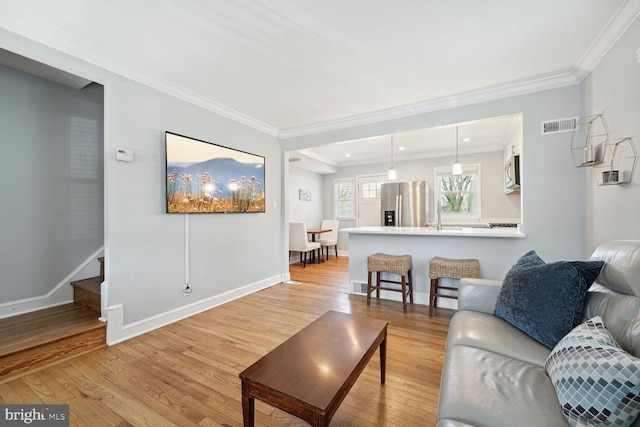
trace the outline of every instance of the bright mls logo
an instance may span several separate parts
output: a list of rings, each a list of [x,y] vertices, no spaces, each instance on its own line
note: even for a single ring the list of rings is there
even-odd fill
[[[42,427],[69,427],[69,405],[0,405],[0,425],[5,426],[19,426],[30,425]]]

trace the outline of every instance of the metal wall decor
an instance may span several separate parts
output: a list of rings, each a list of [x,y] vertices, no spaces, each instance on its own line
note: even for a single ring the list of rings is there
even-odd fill
[[[598,114],[581,118],[572,132],[571,143],[571,151],[573,160],[576,167],[591,167],[597,185],[616,185],[628,183],[632,181],[638,157],[634,142],[631,137],[611,138],[603,114]]]

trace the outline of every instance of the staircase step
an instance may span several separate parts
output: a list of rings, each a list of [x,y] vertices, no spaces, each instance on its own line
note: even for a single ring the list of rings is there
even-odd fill
[[[0,319],[0,383],[5,382],[16,376],[37,368],[41,368],[102,347],[106,346],[106,323],[99,321],[95,311],[76,303],[72,303],[8,318]]]
[[[101,314],[101,285],[102,281],[99,276],[91,278],[70,282],[74,289],[74,302],[81,304]]]

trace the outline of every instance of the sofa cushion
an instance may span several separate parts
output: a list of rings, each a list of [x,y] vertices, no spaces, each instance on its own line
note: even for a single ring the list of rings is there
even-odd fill
[[[554,347],[546,363],[546,369],[553,382],[564,414],[571,426],[630,426],[640,413],[640,359],[634,357],[622,349],[607,330],[600,317],[596,316],[575,328]]]
[[[591,256],[591,260],[600,260],[605,262],[606,266],[602,271],[597,281],[612,290],[630,295],[640,296],[640,240],[620,240],[604,243],[598,246]]]
[[[457,311],[451,320],[447,337],[447,349],[456,345],[464,345],[483,349],[539,366],[543,368],[550,351],[547,347],[532,339],[528,335],[496,316],[489,314],[472,311]]]
[[[502,281],[476,278],[462,278],[459,283],[458,292],[458,311],[470,310],[491,314],[494,313],[498,294],[502,285]]]
[[[612,291],[596,282],[592,286],[587,294],[583,315],[583,322],[596,316],[600,316],[605,324],[607,329],[613,336],[618,344],[626,351],[637,357],[640,357],[640,298],[632,295],[627,295]]]
[[[587,290],[597,277],[604,263],[600,261],[564,261],[545,263],[533,250],[521,257],[506,275],[499,293],[494,314],[508,322],[549,348],[553,348],[559,340],[581,322]]]
[[[443,368],[438,410],[438,420],[453,420],[476,426],[509,427],[516,425],[520,427],[567,427],[567,421],[563,415],[552,383],[544,368],[533,365],[485,350],[461,345],[455,345],[447,349]]]

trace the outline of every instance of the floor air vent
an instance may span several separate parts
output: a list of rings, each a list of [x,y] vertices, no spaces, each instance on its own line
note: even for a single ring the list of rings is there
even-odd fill
[[[367,288],[367,283],[357,282],[352,282],[352,286],[353,286],[352,292],[358,294],[365,294],[366,296]]]
[[[545,121],[541,123],[541,134],[545,135],[550,134],[564,132],[569,132],[577,129],[579,127],[577,125],[578,117],[574,117],[572,118],[568,118]]]

